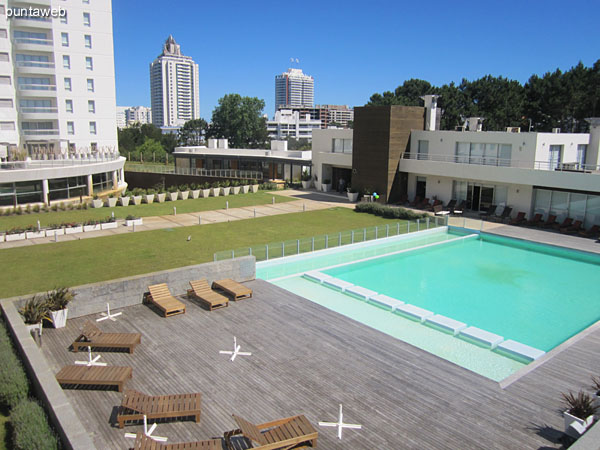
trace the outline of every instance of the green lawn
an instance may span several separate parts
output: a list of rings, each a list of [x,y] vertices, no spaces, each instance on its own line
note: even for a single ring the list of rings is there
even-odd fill
[[[342,231],[398,222],[369,214],[357,213],[347,208],[338,207],[326,210],[288,214],[207,225],[131,233],[80,240],[4,249],[0,251],[0,298],[49,290],[59,285],[73,286],[125,277],[211,261],[215,252]]]
[[[4,411],[0,411],[0,450],[5,450],[11,447],[10,442],[10,437],[8,432],[9,426],[9,418],[8,414]]]
[[[161,203],[143,204],[136,206],[131,204],[126,207],[118,206],[114,208],[90,208],[84,210],[57,211],[33,213],[0,217],[0,231],[16,227],[24,227],[37,224],[38,219],[43,226],[65,222],[84,222],[88,220],[96,220],[105,218],[114,212],[116,218],[124,218],[129,215],[141,217],[157,216],[173,214],[173,208],[177,207],[177,213],[188,213],[224,209],[227,201],[230,208],[268,204],[272,202],[274,196],[276,203],[280,203],[297,200],[293,198],[281,196],[265,191],[259,191],[255,193],[231,195],[225,197],[216,197],[171,201]]]

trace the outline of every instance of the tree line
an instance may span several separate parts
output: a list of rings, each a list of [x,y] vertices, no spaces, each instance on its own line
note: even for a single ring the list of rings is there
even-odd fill
[[[452,130],[461,125],[466,117],[484,117],[484,129],[491,131],[502,131],[509,127],[520,127],[527,131],[531,123],[531,131],[546,132],[558,127],[564,132],[587,132],[590,127],[584,118],[600,116],[600,59],[588,68],[581,63],[565,72],[558,69],[540,76],[533,74],[524,85],[515,80],[488,75],[473,81],[464,79],[457,85],[453,82],[437,87],[425,80],[415,79],[407,80],[393,92],[373,93],[367,105],[389,105],[422,106],[421,96],[431,94],[439,94],[438,105],[442,110],[441,128]]]

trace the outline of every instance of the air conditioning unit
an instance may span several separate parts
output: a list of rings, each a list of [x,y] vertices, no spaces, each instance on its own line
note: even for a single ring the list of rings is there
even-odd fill
[[[521,130],[520,127],[507,127],[506,130],[506,132],[511,133],[520,133]]]
[[[553,133],[557,134],[561,132],[561,128],[552,128],[552,133]]]
[[[455,126],[455,131],[465,132],[464,131],[466,130],[466,126],[465,125],[461,125],[459,126]]]

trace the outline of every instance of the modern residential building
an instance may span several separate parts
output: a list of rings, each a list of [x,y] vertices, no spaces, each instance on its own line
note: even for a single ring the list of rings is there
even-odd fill
[[[267,128],[268,134],[271,139],[284,140],[289,138],[300,139],[306,139],[311,140],[313,130],[321,128],[321,121],[317,119],[312,118],[310,114],[300,114],[299,112],[288,109],[281,109],[276,112],[273,120],[267,121]]]
[[[271,141],[271,149],[235,149],[229,148],[227,139],[208,139],[208,146],[176,147],[173,153],[176,168],[180,173],[191,174],[200,174],[202,170],[220,170],[223,176],[227,176],[225,170],[240,171],[247,171],[245,177],[258,178],[265,180],[300,180],[302,172],[310,169],[312,153],[311,151],[287,151],[287,141]]]
[[[180,46],[176,42],[171,34],[163,46],[163,51],[150,65],[150,76],[152,123],[159,127],[165,127],[181,126],[187,121],[200,117],[198,66],[190,56],[183,56]]]
[[[137,123],[142,124],[147,124],[152,123],[152,117],[151,108],[143,106],[117,106],[117,128],[125,128]]]
[[[353,130],[349,129],[329,129],[325,130],[313,130],[312,151],[312,157],[313,169],[312,173],[315,187],[320,190],[322,184],[329,179],[333,190],[338,190],[341,180],[344,180],[342,185],[347,187],[352,185],[352,162]]]
[[[302,116],[309,114],[314,120],[320,120],[322,129],[337,126],[343,128],[349,128],[354,119],[354,110],[346,105],[316,105],[313,107],[280,107],[278,110],[285,109],[297,112]]]
[[[61,1],[55,6],[65,13],[56,17],[30,17],[23,15],[7,19],[7,11],[14,3],[0,0],[0,158],[3,162],[0,171],[0,205],[12,205],[27,202],[46,202],[123,186],[122,170],[125,159],[118,156],[111,2],[85,2],[74,0]],[[18,3],[18,7],[50,8],[51,1]]]
[[[314,103],[314,81],[313,77],[303,73],[301,69],[290,68],[288,71],[276,76],[275,79],[275,107],[276,111],[283,107],[312,107]]]

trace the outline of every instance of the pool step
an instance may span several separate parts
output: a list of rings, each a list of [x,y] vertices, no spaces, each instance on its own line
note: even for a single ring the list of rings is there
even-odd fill
[[[470,326],[460,331],[459,334],[460,336],[464,336],[489,346],[492,349],[496,348],[504,339],[503,337],[498,335],[481,329],[476,327]]]
[[[310,272],[305,272],[303,275],[304,277],[313,280],[311,281],[316,281],[322,284],[324,280],[331,278],[331,276],[318,271],[308,271]]]
[[[513,340],[506,340],[498,345],[497,349],[507,352],[532,361],[537,359],[545,354],[545,352],[535,348],[526,345]]]
[[[343,292],[348,288],[354,286],[353,284],[333,277],[331,277],[323,279],[323,284],[328,286],[329,287],[337,288]]]
[[[361,298],[364,300],[368,300],[368,299],[378,295],[378,293],[369,289],[354,285],[351,287],[346,288],[345,292]]]
[[[369,300],[367,300],[384,306],[390,307],[393,312],[405,304],[405,303],[396,299],[387,296],[382,294],[378,294],[370,297]]]
[[[434,313],[428,310],[409,304],[403,304],[405,305],[398,306],[396,310],[399,312],[409,316],[412,318],[415,318],[422,323],[429,317],[434,315]]]
[[[454,335],[455,335],[460,331],[466,328],[467,326],[466,324],[439,314],[438,314],[425,318],[426,323],[432,324],[449,331]]]

